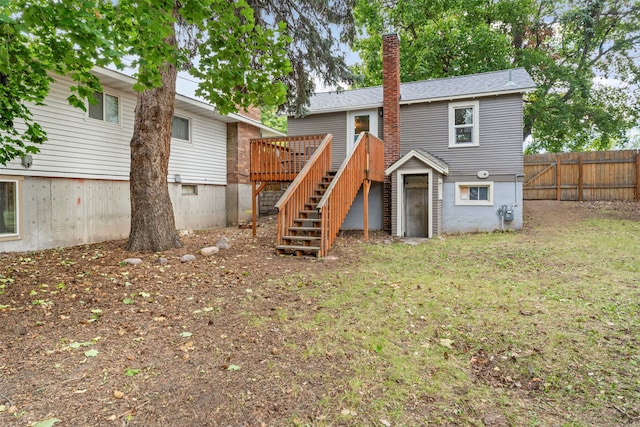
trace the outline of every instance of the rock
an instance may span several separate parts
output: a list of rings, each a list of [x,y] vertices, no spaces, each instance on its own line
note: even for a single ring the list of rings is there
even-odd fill
[[[163,265],[167,264],[168,262],[169,261],[165,258],[162,257],[157,259],[158,264]]]
[[[113,393],[114,398],[118,399],[122,399],[124,397],[124,393],[122,391],[116,390]]]
[[[22,325],[18,325],[15,327],[15,331],[16,335],[22,335],[20,336],[26,335],[27,331],[25,327]]]
[[[200,250],[200,254],[204,256],[209,256],[215,254],[219,252],[219,248],[217,246],[214,246],[210,247],[206,247]]]
[[[195,256],[190,254],[185,254],[187,255],[183,255],[180,259],[180,261],[184,263],[185,262],[190,262],[195,260],[196,258]]]
[[[123,263],[130,265],[139,265],[143,263],[142,259],[138,258],[128,258],[124,260]]]
[[[231,245],[230,239],[229,239],[225,236],[221,236],[218,240],[216,246],[220,249],[230,249]]]
[[[180,230],[179,233],[181,237],[188,237],[193,235],[194,234],[192,230]]]

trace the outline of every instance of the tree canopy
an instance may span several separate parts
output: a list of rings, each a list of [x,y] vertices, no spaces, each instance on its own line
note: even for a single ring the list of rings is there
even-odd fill
[[[231,2],[224,0],[117,0],[72,0],[61,2],[45,0],[0,0],[0,32],[5,40],[0,46],[0,165],[14,158],[38,151],[38,145],[46,140],[46,133],[32,118],[29,105],[43,103],[55,74],[71,77],[75,83],[68,99],[72,105],[84,109],[93,92],[100,89],[100,83],[90,72],[93,66],[120,65],[123,57],[135,58],[130,66],[135,70],[136,90],[141,91],[161,85],[161,73],[166,63],[188,71],[201,82],[197,94],[214,104],[223,115],[253,105],[279,106],[289,112],[301,114],[314,90],[314,78],[320,77],[325,84],[335,85],[352,79],[339,47],[339,43],[351,41],[355,33],[352,11],[354,0],[242,0]],[[174,44],[167,43],[167,37],[173,34],[177,37]]]
[[[534,138],[529,151],[552,151],[602,149],[624,146],[627,142],[628,131],[638,124],[640,117],[638,42],[640,38],[640,2],[616,0],[399,0],[394,2],[359,0],[355,11],[356,21],[364,28],[354,45],[363,61],[354,67],[360,85],[381,84],[381,34],[392,29],[401,33],[401,78],[404,82],[489,71],[519,66],[527,69],[539,87],[526,98],[524,136],[530,135]]]
[[[123,57],[133,58],[135,89],[138,93],[133,133],[130,143],[131,169],[130,173],[131,227],[127,249],[159,251],[180,245],[167,184],[168,166],[178,70],[187,70],[200,81],[196,94],[211,102],[222,115],[252,106],[279,106],[295,113],[301,114],[314,89],[314,78],[319,77],[327,84],[349,81],[351,74],[338,47],[340,43],[349,42],[355,33],[352,14],[354,0],[133,0],[0,0],[0,31],[7,40],[0,48],[0,165],[27,153],[37,152],[37,146],[46,139],[45,131],[33,120],[29,105],[44,103],[51,83],[58,74],[73,78],[69,103],[85,110],[87,98],[91,103],[94,91],[101,89],[99,80],[90,72],[94,66],[120,65]]]

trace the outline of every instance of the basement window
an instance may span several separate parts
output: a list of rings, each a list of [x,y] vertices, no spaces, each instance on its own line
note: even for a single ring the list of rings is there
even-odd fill
[[[182,191],[182,195],[197,195],[198,193],[198,187],[197,185],[183,184],[181,187]]]
[[[21,189],[22,179],[14,177],[4,177],[0,176],[0,241],[15,240],[21,239],[21,196]]]
[[[457,182],[455,189],[455,204],[460,205],[483,206],[481,205],[489,206],[493,205],[493,182]]]

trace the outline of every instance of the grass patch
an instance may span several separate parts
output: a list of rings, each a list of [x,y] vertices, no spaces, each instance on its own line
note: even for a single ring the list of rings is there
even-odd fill
[[[638,420],[640,384],[640,241],[640,222],[599,219],[576,223],[551,235],[541,236],[520,233],[459,235],[412,247],[401,243],[366,246],[361,265],[313,280],[296,277],[290,288],[304,300],[315,300],[317,308],[296,314],[294,324],[287,327],[314,337],[298,356],[309,361],[330,358],[349,374],[339,377],[319,404],[319,412],[336,414],[322,419],[316,425],[380,425],[382,420],[395,425],[480,425],[500,422],[512,425],[613,425]],[[292,316],[284,311],[277,314],[281,321]]]

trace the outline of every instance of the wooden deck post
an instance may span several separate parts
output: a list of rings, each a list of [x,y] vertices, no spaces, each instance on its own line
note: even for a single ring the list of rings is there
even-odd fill
[[[258,182],[254,182],[253,184],[252,182],[252,233],[253,237],[256,237],[257,233],[257,188]]]
[[[363,192],[364,214],[364,241],[369,241],[368,228],[369,230],[369,214],[368,210],[369,200],[369,193],[371,182],[366,178],[363,183]]]

